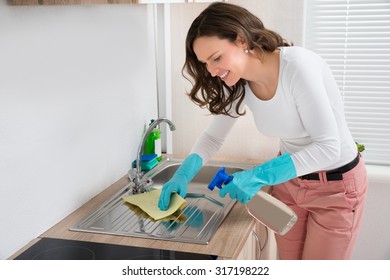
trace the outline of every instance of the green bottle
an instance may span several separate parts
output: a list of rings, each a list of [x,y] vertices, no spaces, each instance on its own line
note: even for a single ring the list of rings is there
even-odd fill
[[[144,150],[144,154],[156,154],[158,158],[156,158],[159,162],[162,160],[161,143],[161,132],[156,126],[149,135],[146,140]],[[154,121],[155,120],[151,120],[149,127]]]

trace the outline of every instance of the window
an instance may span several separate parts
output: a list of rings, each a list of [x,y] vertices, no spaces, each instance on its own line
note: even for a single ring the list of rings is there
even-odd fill
[[[365,145],[364,157],[366,162],[371,164],[390,165],[390,0],[306,0],[306,20],[305,43],[306,47],[321,55],[328,63],[332,69],[344,100],[346,119],[355,141]]]

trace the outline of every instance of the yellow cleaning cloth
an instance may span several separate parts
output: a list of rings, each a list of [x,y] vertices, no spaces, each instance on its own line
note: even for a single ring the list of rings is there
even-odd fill
[[[174,221],[178,223],[182,223],[186,221],[188,219],[187,218],[183,211],[179,209],[171,215],[163,218],[158,221],[167,222]],[[151,221],[156,222],[156,220],[154,219],[145,212],[140,208],[127,202],[125,202],[125,204],[130,210],[134,212],[134,214],[141,218],[146,219],[153,220]]]
[[[168,210],[163,211],[158,208],[158,201],[161,193],[161,189],[157,189],[152,191],[130,196],[122,197],[125,201],[140,208],[152,218],[155,220],[160,220],[172,215],[178,210],[182,210],[187,202],[176,193],[172,193],[171,200]]]

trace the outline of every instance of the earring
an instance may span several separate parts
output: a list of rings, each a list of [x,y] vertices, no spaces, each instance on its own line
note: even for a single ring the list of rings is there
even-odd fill
[[[247,49],[244,50],[245,53],[249,53],[249,50]]]

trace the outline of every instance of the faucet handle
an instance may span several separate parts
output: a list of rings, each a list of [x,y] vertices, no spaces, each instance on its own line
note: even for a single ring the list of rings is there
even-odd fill
[[[135,182],[137,178],[141,178],[143,174],[141,171],[141,174],[138,173],[136,168],[131,168],[128,172],[128,178],[133,182]]]
[[[143,179],[137,182],[137,180],[134,180],[134,185],[132,191],[133,194],[137,194],[146,192],[153,184],[153,183],[152,179],[148,178],[143,178]]]
[[[153,184],[153,182],[151,178],[147,178],[145,181],[145,187],[144,185],[145,190],[146,190],[152,186]]]
[[[143,178],[133,189],[133,194],[139,193],[143,193],[147,191],[153,184],[153,183],[152,179],[148,178]]]

